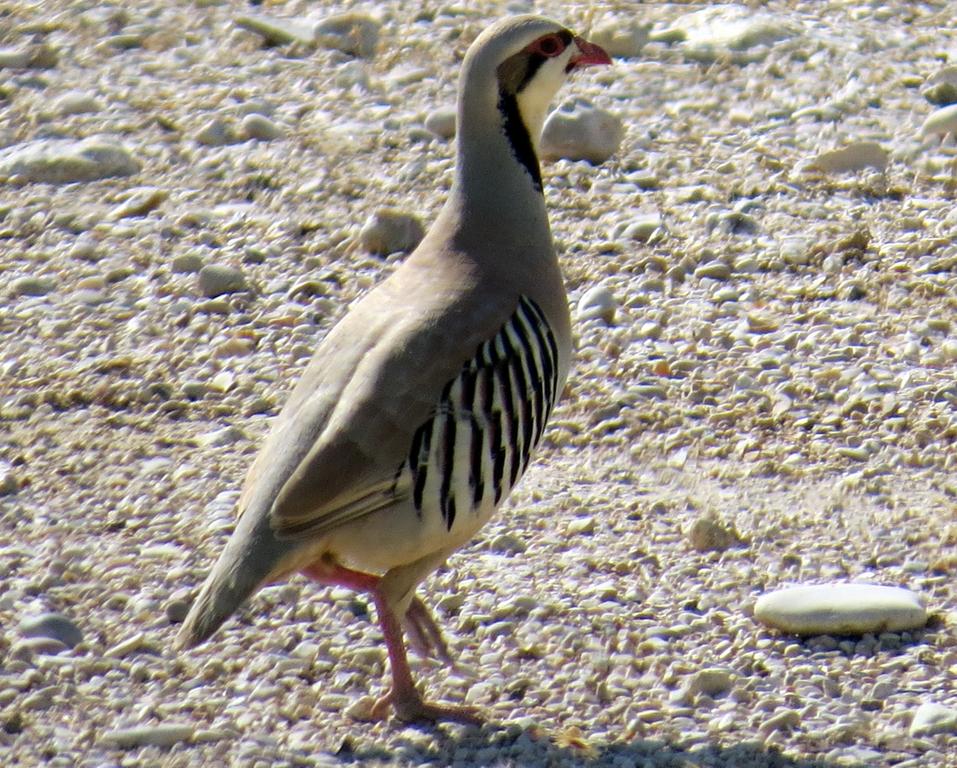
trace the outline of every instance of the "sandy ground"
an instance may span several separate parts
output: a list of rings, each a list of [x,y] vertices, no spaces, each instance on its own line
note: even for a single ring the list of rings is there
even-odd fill
[[[424,129],[426,115],[453,102],[458,61],[487,21],[530,5],[516,3],[356,5],[376,19],[376,54],[364,57],[298,44],[270,46],[235,22],[247,12],[302,19],[353,8],[294,2],[94,3],[57,0],[8,6],[0,18],[0,47],[31,51],[24,67],[0,68],[0,145],[13,149],[39,139],[105,137],[124,146],[141,170],[129,176],[72,184],[34,182],[7,170],[0,195],[0,763],[23,766],[598,765],[618,766],[957,766],[957,724],[938,735],[911,736],[910,722],[923,703],[957,710],[957,372],[957,258],[949,150],[916,135],[933,106],[921,92],[957,55],[950,3],[752,2],[760,27],[735,50],[672,36],[699,4],[536,5],[581,31],[616,20],[624,31],[651,24],[656,39],[606,72],[583,74],[565,87],[561,98],[585,98],[620,117],[626,133],[618,153],[600,165],[562,160],[545,165],[546,193],[571,300],[602,284],[618,303],[612,321],[577,321],[577,363],[537,461],[503,512],[423,588],[460,660],[457,670],[418,663],[420,681],[436,697],[478,705],[490,718],[483,728],[356,723],[349,706],[381,691],[387,666],[368,599],[295,581],[266,589],[208,644],[185,655],[170,650],[177,613],[228,536],[238,486],[269,423],[318,339],[352,301],[398,262],[362,253],[357,232],[370,213],[386,205],[431,219],[450,181],[452,145]],[[931,618],[923,631],[795,639],[763,627],[751,617],[756,597],[781,585],[845,580],[906,586],[926,600]],[[60,611],[83,633],[72,650],[28,644],[20,622],[45,611]],[[828,173],[806,167],[821,153],[856,142],[876,142],[887,167]],[[249,290],[208,298],[195,272],[203,264],[239,269]],[[696,552],[686,532],[702,518],[738,532],[738,546]],[[263,114],[279,132],[271,141],[242,140],[246,115]],[[727,687],[711,695],[688,688],[699,671],[727,672]],[[237,138],[221,147],[196,140],[214,118]],[[119,746],[135,726],[147,745]]]

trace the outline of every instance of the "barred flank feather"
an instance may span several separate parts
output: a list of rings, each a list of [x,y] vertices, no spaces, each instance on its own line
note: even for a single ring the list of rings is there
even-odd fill
[[[497,504],[512,490],[526,469],[532,452],[539,442],[558,393],[558,347],[542,310],[532,300],[521,296],[516,312],[495,336],[478,347],[475,355],[445,388],[434,415],[416,430],[408,457],[400,472],[410,474],[414,505],[420,517],[437,509],[449,530],[462,510],[479,511],[485,503]],[[489,488],[494,498],[486,496]]]

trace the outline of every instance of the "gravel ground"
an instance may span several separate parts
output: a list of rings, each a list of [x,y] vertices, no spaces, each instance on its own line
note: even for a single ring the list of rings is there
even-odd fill
[[[400,259],[369,256],[358,244],[361,224],[387,206],[430,221],[451,179],[451,143],[429,132],[425,117],[449,105],[466,45],[491,18],[531,7],[521,2],[361,4],[39,0],[0,7],[0,762],[7,766],[957,766],[957,719],[939,735],[911,733],[913,713],[929,703],[957,711],[957,229],[951,182],[952,150],[917,136],[957,58],[952,3],[752,2],[748,35],[715,40],[721,28],[689,29],[690,4],[539,5],[581,31],[615,23],[637,49],[606,72],[585,72],[561,95],[584,98],[621,118],[626,134],[615,156],[598,166],[559,159],[543,168],[557,242],[573,303],[591,291],[576,326],[579,356],[537,463],[500,516],[426,585],[459,660],[457,670],[419,664],[420,679],[438,697],[480,705],[493,723],[482,728],[359,723],[347,711],[382,688],[386,662],[367,599],[298,580],[266,589],[211,642],[187,655],[169,649],[190,593],[229,534],[238,486],[269,421],[316,341],[349,304]],[[763,628],[751,615],[762,592],[792,583],[860,580],[908,587],[923,596],[932,618],[920,632],[797,639]],[[239,26],[248,12],[302,20],[349,9],[372,15],[350,54],[334,28],[318,47],[294,41],[266,47],[261,35]],[[687,534],[694,524],[737,533],[699,552]],[[69,619],[28,639],[31,618],[58,611]],[[76,139],[100,149],[85,159],[50,159]],[[822,153],[857,143],[844,173]]]

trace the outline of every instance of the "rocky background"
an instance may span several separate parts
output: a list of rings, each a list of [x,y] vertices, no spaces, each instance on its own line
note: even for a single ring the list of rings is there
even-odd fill
[[[47,0],[0,5],[0,759],[5,766],[336,766],[340,765],[605,766],[953,766],[957,752],[957,231],[953,139],[940,140],[957,122],[957,43],[953,4],[813,0],[729,5],[519,2],[333,4],[300,2]],[[546,12],[604,44],[617,56],[615,67],[576,75],[546,139],[545,189],[576,320],[578,360],[538,461],[504,512],[424,589],[459,658],[454,671],[422,662],[416,670],[430,694],[482,707],[491,725],[424,727],[357,722],[351,715],[385,683],[385,655],[367,598],[296,581],[266,589],[208,644],[184,655],[170,650],[177,621],[229,532],[242,474],[314,345],[349,303],[398,263],[435,213],[451,180],[456,69],[468,44],[492,18],[527,10]],[[927,613],[911,630],[791,636],[755,619],[755,600],[780,586],[850,581],[907,587]]]

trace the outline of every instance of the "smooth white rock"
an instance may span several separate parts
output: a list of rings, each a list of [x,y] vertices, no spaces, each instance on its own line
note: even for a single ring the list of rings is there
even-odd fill
[[[910,724],[909,732],[912,737],[929,736],[949,732],[957,733],[957,709],[930,702],[919,705]]]
[[[145,746],[169,747],[178,743],[191,740],[195,730],[192,725],[184,724],[163,724],[152,726],[145,726],[108,731],[102,735],[101,739],[103,743],[115,745],[120,748],[132,748]]]
[[[649,38],[650,26],[631,19],[616,17],[612,17],[602,21],[588,33],[587,38],[592,42],[602,47],[612,57],[632,58],[638,56]]]
[[[91,138],[80,141],[57,139],[43,139],[17,144],[0,151],[0,176],[17,176],[26,181],[57,184],[93,181],[106,178],[132,175],[139,172],[140,164],[125,147],[107,139]]]
[[[452,106],[438,108],[432,111],[426,118],[424,124],[426,129],[438,137],[444,139],[450,139],[455,135],[456,129],[456,108]]]
[[[618,305],[618,302],[611,290],[602,283],[591,288],[582,295],[577,306],[577,314],[580,319],[600,318],[607,324],[613,323]]]
[[[901,631],[923,627],[927,619],[926,609],[916,594],[906,589],[879,585],[851,583],[833,583],[785,588],[761,596],[755,606],[754,615],[761,622],[786,632],[802,635],[833,634],[856,634]]]
[[[920,132],[921,138],[930,135],[945,136],[949,134],[957,134],[957,103],[937,110],[928,116],[922,125]]]
[[[314,28],[315,40],[320,46],[363,58],[371,58],[374,54],[378,43],[380,23],[371,16],[355,11],[331,16],[320,21]]]
[[[582,98],[564,104],[546,119],[540,143],[540,154],[545,159],[587,160],[597,164],[602,163],[614,154],[620,146],[624,133],[623,121],[617,116],[592,104]]]
[[[861,141],[850,144],[843,148],[821,153],[811,161],[808,167],[831,173],[840,173],[860,170],[870,167],[882,171],[886,169],[890,153],[876,142],[866,141]]]
[[[296,19],[271,17],[262,15],[242,15],[233,20],[236,25],[262,36],[266,43],[274,45],[297,43],[310,46],[316,43],[315,25],[309,22]]]
[[[366,251],[373,254],[383,256],[398,252],[408,252],[414,249],[424,236],[425,230],[420,220],[413,215],[391,209],[380,209],[369,217],[359,234],[360,242]]]
[[[796,25],[787,21],[782,16],[758,12],[748,6],[730,4],[707,8],[684,15],[675,21],[669,28],[651,34],[650,40],[665,42],[681,42],[684,55],[696,61],[711,62],[724,58],[739,61],[757,60],[763,57],[760,52],[752,49],[767,48],[775,43],[794,37],[799,31]]]
[[[242,133],[245,138],[253,139],[261,141],[270,141],[276,139],[281,138],[283,134],[282,128],[269,118],[264,115],[256,113],[251,113],[242,118],[241,125]]]

